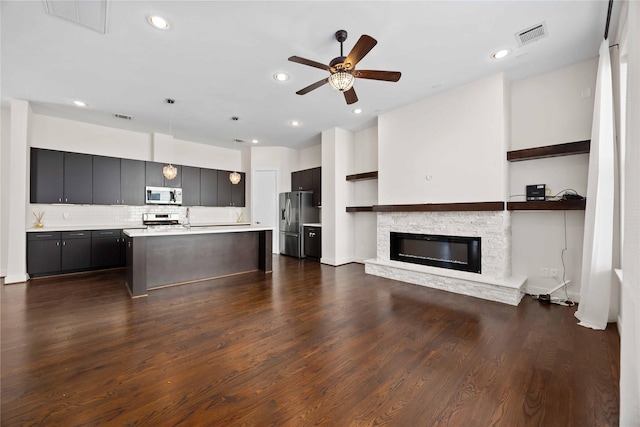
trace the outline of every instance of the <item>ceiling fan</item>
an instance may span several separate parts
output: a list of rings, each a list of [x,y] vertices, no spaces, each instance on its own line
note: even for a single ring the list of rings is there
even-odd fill
[[[337,91],[343,92],[347,104],[352,104],[359,101],[352,84],[356,78],[397,82],[401,76],[401,72],[390,71],[368,70],[356,70],[355,67],[359,61],[363,59],[368,53],[377,43],[375,39],[367,35],[362,35],[350,52],[346,57],[343,54],[343,43],[347,38],[347,30],[340,30],[335,33],[335,38],[340,44],[340,56],[335,58],[327,65],[321,63],[296,56],[289,57],[288,60],[294,62],[329,71],[331,75],[296,92],[299,95],[303,95],[328,83]]]

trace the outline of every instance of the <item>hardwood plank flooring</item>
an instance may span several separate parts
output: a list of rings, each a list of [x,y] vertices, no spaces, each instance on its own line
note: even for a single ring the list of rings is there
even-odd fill
[[[605,332],[578,327],[573,308],[541,304],[527,297],[515,307],[366,275],[362,265],[352,264],[335,268],[310,261],[274,256],[274,274],[252,273],[153,291],[145,298],[130,300],[122,270],[34,280],[28,284],[8,285],[1,288],[1,426],[49,425],[62,426],[124,425],[133,426],[211,425],[215,426],[613,426],[619,423],[619,337],[613,324]]]

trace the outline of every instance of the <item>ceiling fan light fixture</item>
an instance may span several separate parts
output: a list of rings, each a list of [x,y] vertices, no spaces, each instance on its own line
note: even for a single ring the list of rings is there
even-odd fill
[[[354,83],[355,79],[351,72],[342,70],[340,70],[330,75],[329,80],[328,80],[331,87],[336,91],[345,92],[351,89]]]
[[[72,102],[75,106],[79,107],[84,108],[88,107],[88,104],[86,102],[79,100],[73,100]]]
[[[285,73],[277,73],[274,75],[274,79],[278,81],[286,81],[289,79],[289,75]]]

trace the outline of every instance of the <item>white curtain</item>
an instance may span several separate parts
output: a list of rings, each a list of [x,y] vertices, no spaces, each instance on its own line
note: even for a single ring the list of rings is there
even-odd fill
[[[601,45],[595,94],[595,100],[591,138],[586,206],[580,303],[575,315],[580,321],[580,325],[596,329],[605,329],[608,321],[613,268],[612,264],[614,212],[614,127],[612,75],[608,40],[603,40]]]

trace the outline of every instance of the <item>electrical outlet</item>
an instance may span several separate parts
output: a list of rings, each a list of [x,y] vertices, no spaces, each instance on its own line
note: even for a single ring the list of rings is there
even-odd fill
[[[549,269],[547,268],[541,268],[540,271],[540,277],[544,278],[548,278],[549,276]]]
[[[558,273],[559,273],[557,268],[551,268],[549,271],[550,277],[554,278],[558,278]]]

